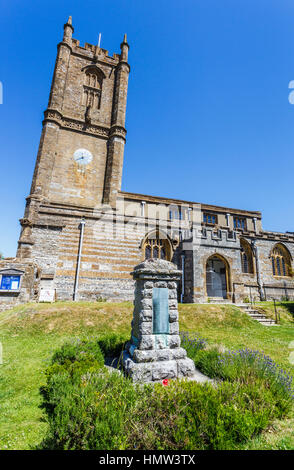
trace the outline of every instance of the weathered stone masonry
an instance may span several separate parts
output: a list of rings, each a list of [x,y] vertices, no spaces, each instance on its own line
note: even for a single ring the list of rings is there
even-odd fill
[[[181,277],[181,271],[177,270],[176,266],[166,260],[156,259],[149,259],[136,266],[133,273],[136,284],[135,289],[134,312],[133,316],[131,338],[123,354],[123,364],[126,374],[130,376],[134,382],[156,382],[161,380],[188,377],[193,377],[195,373],[195,363],[187,357],[186,350],[180,347],[179,322],[177,299],[177,282]]]
[[[41,289],[54,290],[56,299],[72,300],[79,265],[78,298],[84,300],[103,298],[111,300],[130,300],[134,294],[134,282],[130,274],[136,265],[151,256],[173,261],[182,272],[182,280],[178,282],[178,299],[185,302],[202,302],[211,299],[239,302],[251,298],[294,298],[294,282],[292,272],[294,249],[294,234],[263,231],[260,211],[248,211],[125,192],[121,191],[121,184],[126,133],[125,120],[129,71],[128,56],[129,46],[125,35],[121,44],[120,54],[109,55],[105,49],[86,43],[83,47],[72,35],[74,30],[70,18],[64,26],[64,36],[57,48],[57,55],[48,105],[45,111],[41,138],[30,193],[27,198],[24,216],[20,221],[21,231],[16,258],[0,261],[0,282],[14,273],[20,280],[19,287],[14,291],[0,287],[0,304],[7,305],[39,299]],[[78,257],[82,220],[85,221],[81,257]]]

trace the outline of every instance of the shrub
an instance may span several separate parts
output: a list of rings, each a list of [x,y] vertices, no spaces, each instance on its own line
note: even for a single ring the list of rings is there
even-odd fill
[[[280,410],[281,415],[289,409],[294,398],[293,378],[273,361],[270,357],[258,351],[250,350],[246,348],[235,351],[228,351],[219,356],[218,376],[225,380],[232,381],[238,381],[247,384],[256,381],[262,381],[275,397],[277,405]]]
[[[47,384],[40,389],[43,399],[41,407],[45,409],[49,417],[53,415],[60,398],[63,393],[62,388],[70,389],[72,383],[80,383],[82,374],[100,371],[104,366],[104,358],[97,341],[91,341],[74,339],[66,343],[59,349],[53,355],[50,366],[46,369],[45,373],[47,380]]]
[[[287,372],[282,369],[269,357],[257,351],[250,350],[246,348],[235,351],[228,351],[224,353],[220,353],[216,348],[211,348],[213,349],[198,351],[193,358],[195,366],[202,372],[212,378],[218,378],[225,381],[234,382],[238,382],[245,385],[258,383],[262,383],[265,388],[269,390],[272,396],[272,402],[274,402],[280,416],[288,412],[292,405],[294,397],[293,379]]]
[[[205,349],[205,348],[207,344],[207,340],[196,333],[182,332],[180,332],[181,342],[181,346],[186,349],[187,353],[190,358],[194,359],[199,351]]]
[[[105,357],[107,356],[118,357],[124,349],[125,348],[125,344],[129,338],[125,336],[125,335],[113,333],[112,333],[98,337],[98,344]]]
[[[246,349],[221,353],[216,349],[203,350],[206,341],[197,335],[193,337],[182,335],[183,343],[199,368],[209,376],[223,379],[217,383],[203,384],[191,381],[173,381],[164,387],[160,384],[137,386],[118,372],[111,372],[104,367],[101,349],[108,354],[115,354],[123,348],[123,337],[116,335],[106,335],[98,340],[69,342],[54,354],[51,365],[47,370],[47,385],[42,388],[43,402],[42,407],[46,410],[49,426],[49,433],[40,447],[50,449],[94,449],[98,450],[127,449],[175,449],[233,449],[266,428],[272,419],[282,417],[288,412],[293,392],[291,378],[268,357],[258,352]]]
[[[136,390],[131,382],[118,373],[111,373],[104,366],[104,358],[99,345],[100,340],[75,340],[65,344],[54,353],[51,364],[46,371],[47,382],[46,386],[41,388],[43,400],[41,407],[46,410],[49,426],[49,432],[41,447],[52,449],[108,449],[121,448],[125,439],[125,434],[123,430],[131,406],[136,396]],[[114,349],[120,344],[120,337],[109,336],[102,339],[101,343],[105,351],[111,351],[111,340],[114,339]]]
[[[227,351],[221,354],[217,348],[204,349],[207,345],[206,340],[200,337],[196,334],[182,333],[182,345],[187,351],[188,356],[194,360],[195,366],[205,374],[212,378],[218,378],[230,381],[237,381],[243,383],[250,383],[257,379],[262,379],[273,392],[287,401],[294,399],[294,393],[293,378],[284,370],[280,367],[268,356],[260,352],[246,348],[235,351]]]
[[[205,351],[199,351],[192,359],[194,360],[196,368],[197,368],[206,375],[212,378],[219,377],[219,362],[220,354],[217,348],[212,348]]]
[[[124,448],[124,444],[126,437],[125,424],[131,411],[132,405],[136,398],[137,393],[130,381],[116,373],[111,373],[106,370],[102,373],[88,373],[73,381],[66,375],[56,374],[52,376],[50,381],[46,406],[49,425],[49,434],[42,444],[42,448],[72,450],[70,449],[84,450],[88,449],[107,450]]]
[[[215,387],[210,384],[201,384],[189,381],[176,381],[165,387],[157,384],[145,399],[138,403],[134,413],[128,426],[129,432],[127,444],[128,448],[145,449],[184,449],[188,450],[217,449],[232,449],[239,443],[248,439],[259,432],[267,426],[270,419],[275,416],[275,409],[271,404],[271,397],[268,391],[262,387],[262,383],[246,385],[235,383],[224,382]]]
[[[268,356],[257,351],[250,350],[246,348],[235,351],[228,351],[221,354],[217,348],[213,348],[205,350],[197,344],[201,344],[200,340],[193,342],[189,335],[184,334],[182,344],[187,351],[189,357],[193,359],[197,368],[202,372],[212,378],[217,378],[231,382],[235,381],[244,384],[253,384],[261,381],[266,388],[270,390],[271,396],[278,413],[280,417],[288,412],[292,405],[294,397],[293,379],[287,372],[282,369]],[[195,338],[200,338],[197,334]],[[203,340],[203,345],[205,344],[205,340]]]
[[[66,343],[58,350],[54,354],[52,358],[52,364],[58,364],[62,365],[75,362],[76,361],[83,361],[86,359],[90,361],[93,360],[98,362],[102,366],[104,363],[104,358],[99,344],[97,340],[86,340],[74,339]]]
[[[195,363],[195,366],[201,370],[202,372],[210,377],[217,377],[217,370],[219,366],[219,352],[217,348],[213,348],[206,350],[208,344],[206,339],[202,337],[196,333],[182,332],[180,333],[181,339],[181,345],[187,352],[188,357],[192,359]]]

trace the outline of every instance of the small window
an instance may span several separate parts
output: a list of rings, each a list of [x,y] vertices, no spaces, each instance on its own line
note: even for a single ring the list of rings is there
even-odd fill
[[[10,290],[15,291],[13,290],[18,290],[20,285],[20,276],[4,275],[2,275],[0,290]]]
[[[175,206],[176,207],[172,207],[169,211],[169,219],[172,220],[181,220],[182,218],[181,209],[179,207]]]
[[[179,206],[179,214],[180,220],[190,221],[190,216],[189,211],[190,213],[190,208],[183,206]]]
[[[211,225],[215,225],[217,223],[217,219],[216,215],[207,213],[204,213],[203,215],[203,219],[204,223],[211,224]]]

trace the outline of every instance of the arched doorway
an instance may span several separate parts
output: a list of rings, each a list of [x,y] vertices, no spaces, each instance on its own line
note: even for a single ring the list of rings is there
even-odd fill
[[[206,288],[208,297],[217,297],[225,299],[228,298],[228,266],[226,261],[217,255],[213,255],[207,260],[206,267]]]

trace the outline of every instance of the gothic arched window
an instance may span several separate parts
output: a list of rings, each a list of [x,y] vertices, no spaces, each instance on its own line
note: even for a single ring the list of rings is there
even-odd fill
[[[277,244],[273,249],[271,255],[272,267],[272,271],[274,276],[281,276],[285,277],[290,276],[292,275],[291,262],[291,258],[289,253],[287,249],[284,245],[280,244]]]
[[[84,88],[84,94],[83,103],[86,107],[90,107],[95,110],[100,109],[101,100],[102,84],[104,76],[103,72],[95,66],[96,67],[91,67],[86,69],[85,73]]]
[[[241,260],[242,272],[244,273],[253,274],[254,272],[253,256],[252,249],[250,245],[246,240],[242,239],[240,240],[241,250]]]
[[[170,261],[172,257],[172,249],[171,244],[168,238],[164,238],[164,234],[162,234],[158,231],[154,231],[147,235],[142,245],[144,258],[146,259],[153,258],[157,258],[166,260]]]

